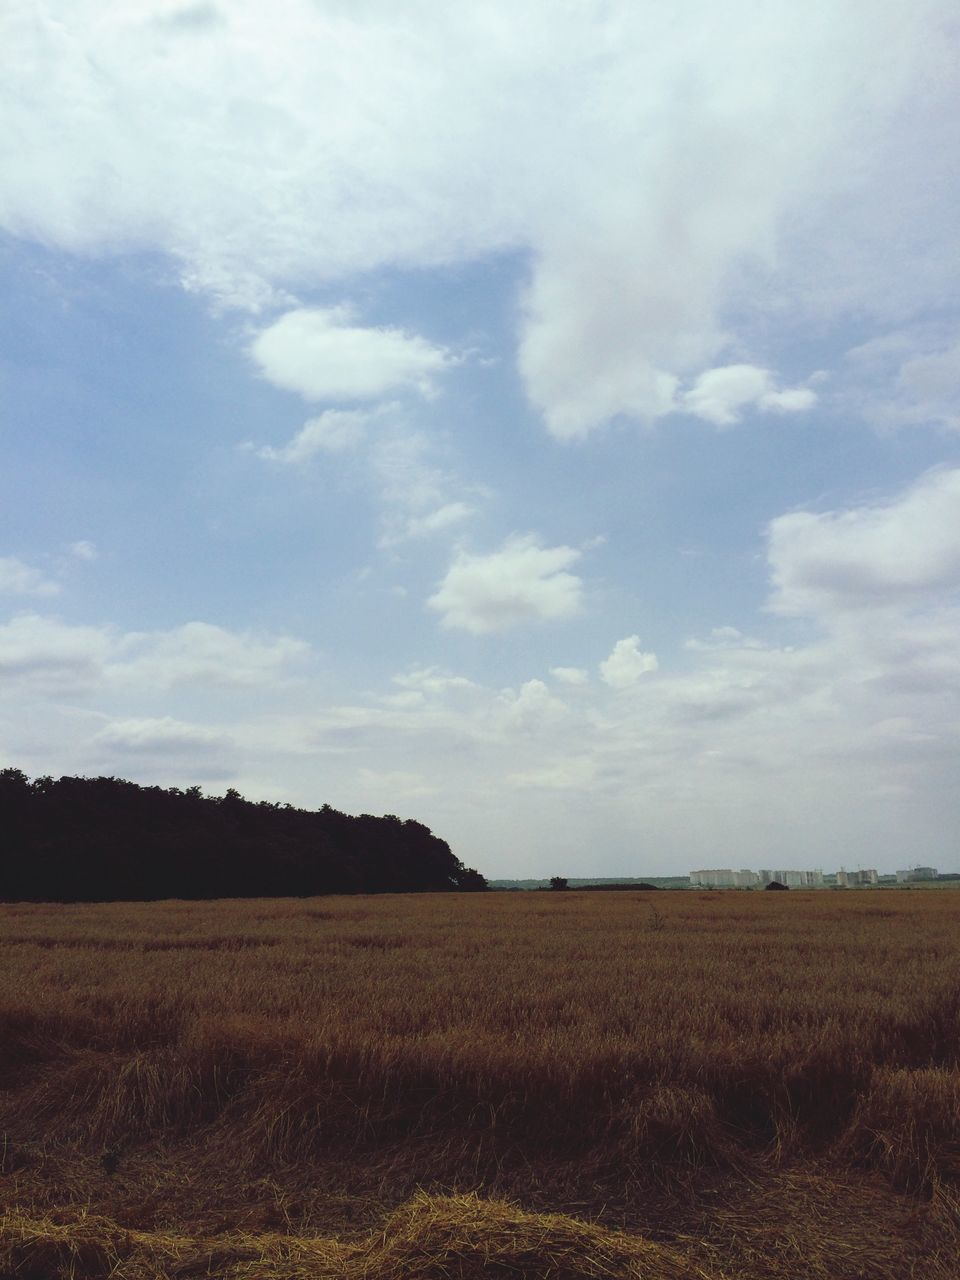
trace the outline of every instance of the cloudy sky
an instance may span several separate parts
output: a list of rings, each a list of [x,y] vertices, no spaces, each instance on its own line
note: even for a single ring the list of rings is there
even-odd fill
[[[272,0],[7,0],[0,18],[0,762],[37,773],[105,774],[272,800],[420,818],[488,876],[668,874],[702,866],[898,867],[920,862],[960,871],[960,334],[958,18],[952,1],[636,0]]]

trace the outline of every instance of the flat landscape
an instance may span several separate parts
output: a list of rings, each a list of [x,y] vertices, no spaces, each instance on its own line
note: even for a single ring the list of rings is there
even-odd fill
[[[960,892],[928,889],[769,894],[744,892],[490,893],[66,906],[21,904],[0,907],[0,1191],[0,1277],[222,1277],[273,1280],[511,1276],[817,1280],[957,1280],[960,1259]]]

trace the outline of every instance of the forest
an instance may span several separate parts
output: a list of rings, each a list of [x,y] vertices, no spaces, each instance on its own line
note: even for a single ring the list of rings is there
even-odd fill
[[[421,823],[392,816],[347,815],[326,805],[314,812],[283,804],[247,801],[233,788],[221,797],[205,797],[198,786],[181,789],[144,786],[112,777],[38,777],[32,781],[18,768],[0,770],[0,828],[4,833],[0,864],[0,901],[74,902],[273,897],[396,892],[474,891],[487,888],[484,877],[455,858],[448,845]]]

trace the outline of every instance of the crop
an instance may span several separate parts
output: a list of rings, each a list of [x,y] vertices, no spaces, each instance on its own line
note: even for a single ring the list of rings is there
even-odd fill
[[[661,893],[653,929],[649,894],[534,893],[0,907],[0,1173],[7,1206],[31,1221],[51,1221],[67,1205],[142,1220],[149,1151],[154,1185],[151,1228],[182,1224],[187,1209],[171,1188],[189,1167],[191,1212],[242,1220],[252,1198],[272,1196],[283,1232],[356,1231],[424,1186],[435,1192],[517,1196],[529,1210],[557,1210],[649,1230],[655,1204],[661,1239],[722,1274],[767,1275],[764,1248],[756,1244],[752,1271],[733,1271],[741,1230],[732,1207],[750,1188],[783,1186],[824,1224],[843,1202],[851,1240],[859,1206],[879,1196],[886,1213],[920,1222],[904,1256],[889,1243],[857,1274],[887,1276],[882,1258],[923,1259],[924,1275],[957,1275],[956,1193],[960,1169],[960,893],[930,890],[800,894]],[[826,1236],[824,1227],[800,1245],[812,1259]],[[777,1196],[756,1211],[757,1223],[774,1211]],[[843,1239],[843,1217],[829,1228]]]

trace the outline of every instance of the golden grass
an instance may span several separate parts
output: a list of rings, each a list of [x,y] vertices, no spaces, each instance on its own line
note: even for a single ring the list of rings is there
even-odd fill
[[[159,1280],[168,1276],[217,1276],[225,1280],[454,1280],[499,1276],[523,1280],[711,1280],[707,1272],[668,1247],[559,1214],[532,1214],[504,1201],[469,1196],[439,1197],[419,1194],[392,1215],[379,1232],[360,1243],[272,1234],[190,1238],[166,1232],[125,1231],[103,1218],[81,1217],[64,1224],[12,1215],[0,1221],[0,1273],[28,1280],[101,1280],[120,1275],[129,1280]]]
[[[840,893],[661,893],[654,928],[647,894],[543,893],[69,906],[0,906],[0,1186],[6,1205],[39,1221],[67,1204],[100,1216],[100,1246],[118,1248],[111,1232],[179,1230],[194,1251],[210,1206],[236,1226],[259,1178],[289,1189],[277,1238],[294,1242],[335,1224],[351,1267],[360,1265],[342,1238],[424,1187],[520,1196],[529,1209],[565,1208],[569,1220],[596,1216],[684,1242],[678,1254],[721,1275],[830,1276],[829,1259],[843,1256],[843,1224],[834,1221],[828,1258],[800,1225],[780,1243],[795,1262],[778,1273],[770,1204],[757,1209],[754,1258],[743,1222],[706,1244],[717,1224],[736,1222],[736,1199],[799,1170],[807,1203],[829,1206],[823,1187],[872,1189],[898,1221],[923,1210],[924,1230],[914,1238],[887,1223],[847,1233],[866,1262],[839,1275],[888,1276],[960,1276],[953,1198],[960,1171],[960,894],[868,891]],[[491,1225],[500,1201],[448,1200],[465,1221]],[[419,1199],[390,1227],[396,1251],[405,1213],[426,1239],[429,1218]],[[454,1253],[444,1270],[405,1271],[408,1275],[474,1275]]]

